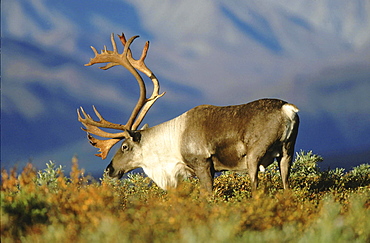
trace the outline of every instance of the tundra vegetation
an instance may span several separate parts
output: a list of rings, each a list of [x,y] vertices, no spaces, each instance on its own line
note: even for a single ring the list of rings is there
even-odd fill
[[[340,168],[321,170],[318,165],[322,158],[310,152],[299,151],[291,170],[290,184],[291,190],[283,190],[276,162],[259,174],[260,188],[252,198],[249,176],[244,173],[224,172],[215,179],[215,188],[211,197],[203,197],[197,178],[190,178],[181,183],[178,188],[166,192],[142,174],[130,174],[122,180],[113,179],[106,176],[97,181],[84,174],[84,170],[79,168],[76,158],[72,159],[72,169],[68,178],[63,172],[63,168],[52,162],[46,164],[47,168],[37,171],[30,163],[18,174],[15,169],[2,171],[1,194],[1,242],[183,242],[370,242],[370,164],[363,164],[353,168],[347,172]]]

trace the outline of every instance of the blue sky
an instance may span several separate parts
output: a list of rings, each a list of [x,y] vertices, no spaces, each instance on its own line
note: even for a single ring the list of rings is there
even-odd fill
[[[370,28],[370,2],[361,0],[326,0],[318,1],[304,0],[290,1],[286,0],[232,1],[132,1],[110,0],[101,1],[11,0],[3,0],[1,20],[2,29],[1,152],[2,166],[8,168],[14,165],[22,166],[30,160],[41,169],[50,159],[69,168],[72,155],[78,155],[81,166],[90,174],[104,170],[112,153],[105,162],[94,156],[96,149],[89,145],[76,117],[76,109],[81,106],[91,113],[91,105],[96,105],[107,119],[119,123],[124,123],[136,101],[138,93],[136,82],[123,67],[115,67],[104,72],[95,66],[89,67],[84,66],[93,55],[90,46],[100,49],[106,44],[110,49],[110,34],[125,32],[126,36],[141,35],[133,44],[133,50],[137,57],[147,39],[151,42],[147,63],[160,80],[162,91],[166,91],[166,95],[159,99],[147,116],[145,122],[152,126],[175,117],[198,104],[226,105],[245,103],[259,98],[270,97],[282,98],[300,107],[301,124],[296,150],[311,150],[322,155],[330,167],[338,165],[349,168],[353,165],[368,162],[368,157],[349,155],[370,154]]]

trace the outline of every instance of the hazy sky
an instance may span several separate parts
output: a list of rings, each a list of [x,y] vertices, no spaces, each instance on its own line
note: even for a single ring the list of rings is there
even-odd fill
[[[125,32],[126,36],[141,35],[133,44],[133,50],[137,57],[147,39],[151,42],[147,63],[159,78],[162,90],[166,92],[149,113],[146,122],[154,125],[172,118],[197,105],[205,103],[219,105],[239,104],[265,97],[278,97],[299,106],[302,123],[296,149],[314,150],[322,154],[360,150],[370,150],[370,77],[370,2],[361,0],[330,0],[314,1],[310,0],[206,1],[177,1],[63,0],[2,0],[2,101],[1,105],[2,121],[2,165],[21,164],[29,160],[42,165],[50,159],[63,164],[68,164],[71,157],[76,153],[85,167],[103,168],[109,161],[102,162],[93,156],[95,149],[88,144],[76,118],[76,110],[81,104],[91,113],[91,105],[96,105],[109,121],[124,123],[136,101],[138,92],[136,84],[127,71],[120,67],[115,67],[107,71],[102,71],[95,66],[89,67],[84,66],[93,55],[90,46],[102,49],[105,44],[111,49],[110,34]]]

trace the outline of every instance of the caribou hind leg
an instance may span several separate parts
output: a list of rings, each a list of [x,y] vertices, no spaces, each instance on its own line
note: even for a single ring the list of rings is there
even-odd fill
[[[289,189],[289,180],[288,180],[294,152],[294,146],[290,146],[292,145],[289,143],[288,144],[284,144],[282,150],[282,156],[277,159],[279,167],[279,168],[284,190],[285,189]]]

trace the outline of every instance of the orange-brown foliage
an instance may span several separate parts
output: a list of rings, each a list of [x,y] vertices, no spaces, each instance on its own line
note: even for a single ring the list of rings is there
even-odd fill
[[[215,179],[215,191],[213,197],[202,197],[196,178],[190,179],[180,184],[179,188],[165,192],[152,183],[149,178],[137,175],[122,181],[115,181],[104,178],[101,183],[93,182],[78,166],[77,159],[74,159],[70,178],[66,178],[60,170],[56,179],[57,187],[38,184],[38,177],[35,169],[29,163],[18,176],[14,170],[2,170],[1,196],[2,210],[1,238],[10,242],[25,239],[36,241],[75,241],[86,242],[103,240],[107,242],[118,240],[137,242],[149,241],[154,239],[171,241],[181,239],[185,241],[193,239],[201,240],[234,239],[246,236],[246,232],[270,232],[270,230],[280,230],[285,232],[286,227],[293,227],[295,234],[308,234],[310,227],[316,223],[323,213],[324,198],[333,197],[333,203],[340,205],[340,214],[350,219],[349,212],[354,212],[352,195],[370,195],[370,187],[366,186],[348,191],[324,191],[313,193],[307,188],[298,188],[288,191],[279,190],[280,183],[268,174],[260,175],[261,189],[251,198],[248,176],[229,172]],[[370,200],[365,200],[361,205],[361,217],[369,214]],[[352,231],[360,237],[366,237],[367,232],[360,228],[353,227]],[[289,235],[283,234],[289,239]]]

